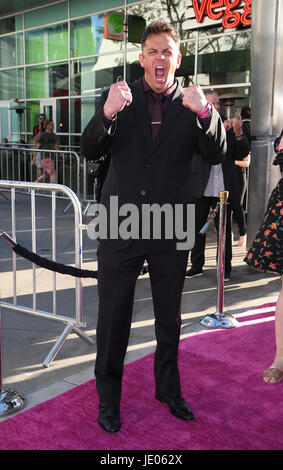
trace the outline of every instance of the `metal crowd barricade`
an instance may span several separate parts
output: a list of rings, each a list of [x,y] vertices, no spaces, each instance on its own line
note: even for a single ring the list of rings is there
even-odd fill
[[[81,164],[79,155],[75,151],[37,149],[19,144],[19,146],[10,146],[0,145],[0,178],[4,180],[28,182],[37,180],[39,173],[36,165],[33,165],[33,159],[38,153],[39,159],[43,165],[43,175],[42,182],[46,182],[48,173],[45,170],[44,165],[48,166],[50,171],[54,167],[55,175],[55,183],[70,187],[80,200],[81,194],[80,170]],[[66,197],[63,193],[57,195],[60,197]]]
[[[17,390],[6,387],[3,386],[2,381],[2,332],[1,309],[1,302],[0,304],[0,418],[21,410],[27,405],[27,401]]]
[[[61,148],[66,148],[66,146],[59,146],[60,150],[49,150],[35,149],[34,144],[18,144],[13,143],[5,145],[0,143],[0,179],[4,180],[21,181],[27,182],[36,180],[39,175],[37,167],[32,164],[33,157],[38,153],[43,161],[45,156],[49,162],[49,168],[54,164],[56,175],[56,183],[70,187],[76,194],[83,206],[83,214],[85,215],[90,205],[96,201],[95,191],[96,181],[94,177],[89,170],[89,163],[85,157],[80,155],[77,147],[68,146],[68,150],[61,150]],[[44,173],[43,182],[48,181]],[[69,209],[70,205],[67,205],[65,212]],[[60,197],[64,197],[64,194],[58,195]],[[5,197],[2,192],[0,197]]]
[[[84,227],[82,224],[82,217],[80,201],[71,189],[62,185],[46,183],[30,183],[0,180],[0,189],[10,190],[11,198],[11,233],[12,239],[16,242],[17,231],[16,228],[16,190],[31,192],[25,196],[30,197],[31,211],[31,221],[32,251],[36,253],[36,225],[35,202],[36,191],[42,190],[51,194],[52,224],[52,255],[53,261],[56,261],[56,193],[63,193],[73,206],[74,214],[75,248],[75,266],[80,269],[82,265],[82,231]],[[43,362],[43,366],[48,367],[64,343],[70,333],[73,332],[86,341],[90,345],[94,344],[93,340],[88,337],[81,329],[86,326],[83,317],[83,291],[81,278],[76,277],[76,283],[75,318],[57,313],[56,280],[56,273],[53,271],[53,285],[52,289],[53,297],[53,308],[51,312],[39,310],[37,307],[37,296],[36,267],[33,263],[32,280],[32,308],[21,305],[17,303],[17,270],[16,255],[13,251],[13,303],[4,302],[0,298],[0,307],[25,313],[35,316],[48,319],[66,324],[65,328],[58,340],[49,353]]]

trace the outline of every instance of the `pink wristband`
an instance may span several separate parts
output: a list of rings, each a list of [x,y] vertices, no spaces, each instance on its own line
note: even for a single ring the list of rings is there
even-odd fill
[[[205,117],[211,110],[211,104],[209,103],[208,102],[204,110],[199,115],[198,113],[198,117],[203,118],[201,117]]]

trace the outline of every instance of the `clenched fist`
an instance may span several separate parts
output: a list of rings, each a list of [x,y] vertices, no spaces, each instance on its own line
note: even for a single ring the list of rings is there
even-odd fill
[[[198,85],[194,85],[189,87],[184,90],[183,101],[183,105],[188,108],[192,111],[197,114],[199,114],[203,112],[207,105],[207,100],[200,86]]]
[[[236,118],[233,118],[231,121],[234,132],[236,136],[236,137],[240,137],[242,134],[242,121]]]
[[[232,122],[231,120],[225,120],[223,124],[224,124],[225,131],[227,132],[233,127]]]
[[[111,85],[109,92],[108,97],[104,105],[103,111],[106,118],[111,119],[119,112],[123,110],[124,107],[130,105],[132,101],[132,94],[130,89],[125,80],[119,82]]]

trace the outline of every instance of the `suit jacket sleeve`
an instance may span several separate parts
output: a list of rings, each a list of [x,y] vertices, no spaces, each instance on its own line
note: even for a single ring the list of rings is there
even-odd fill
[[[227,149],[226,138],[226,133],[220,116],[216,110],[212,106],[212,114],[209,128],[207,130],[201,128],[198,122],[198,131],[196,147],[198,152],[201,154],[208,163],[213,165],[218,164],[223,162],[225,154]]]
[[[86,127],[82,135],[81,142],[81,151],[88,161],[89,160],[95,161],[97,160],[107,153],[108,153],[111,147],[111,133],[109,134],[105,126],[103,119],[103,107],[105,102],[107,98],[108,92],[103,92],[101,99],[95,114]]]
[[[236,137],[233,131],[232,130],[228,132],[231,132],[232,140],[231,144],[232,150],[232,157],[234,160],[242,160],[248,155],[250,150],[249,143],[247,137],[243,134],[241,139],[236,139]]]

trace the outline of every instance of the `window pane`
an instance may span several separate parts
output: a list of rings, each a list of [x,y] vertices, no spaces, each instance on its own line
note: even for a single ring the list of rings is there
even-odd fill
[[[25,12],[24,15],[25,28],[28,29],[49,24],[57,20],[57,22],[66,20],[68,17],[68,5],[66,1],[61,3],[55,4],[51,6],[43,6],[42,8],[29,11]],[[34,2],[35,3],[49,3],[47,2]]]
[[[115,41],[104,38],[104,13],[79,20],[71,21],[71,57],[94,55],[95,54],[112,51],[118,51],[122,49],[123,45],[123,41]]]
[[[61,147],[65,146],[68,147],[69,143],[69,136],[61,135],[57,135],[56,138],[58,145]]]
[[[96,57],[95,59],[90,59],[79,61],[75,61],[71,62],[71,95],[93,94],[93,90],[95,90],[95,73],[93,72],[93,68],[97,61]]]
[[[181,43],[180,50],[182,54],[182,58],[180,68],[176,72],[176,77],[178,77],[179,81],[183,87],[187,87],[194,84],[195,76],[195,57],[196,41],[190,41],[182,44]]]
[[[0,100],[12,100],[16,98],[23,98],[24,94],[23,69],[8,69],[10,70],[0,71]]]
[[[56,132],[59,133],[68,133],[69,131],[69,101],[70,100],[66,99],[58,100],[56,100]]]
[[[29,132],[33,132],[33,128],[38,125],[38,116],[40,112],[40,102],[38,101],[31,101],[26,104],[28,109],[27,109],[26,113],[27,127],[27,131]]]
[[[82,56],[91,55],[97,53],[100,45],[102,41],[104,32],[104,24],[103,17],[94,16],[80,20],[73,21],[71,24],[71,56]]]
[[[126,74],[127,74],[126,78],[128,82],[132,82],[138,79],[142,76],[144,75],[144,70],[141,66],[139,60],[139,56],[140,50],[136,50],[138,51],[128,52],[127,55],[127,65]],[[121,67],[121,74],[123,77],[123,71]]]
[[[71,113],[71,123],[70,132],[75,133],[81,133],[81,98],[70,99]],[[93,106],[93,111],[94,109],[94,104]],[[94,115],[94,110],[93,113]]]
[[[82,133],[84,129],[93,116],[96,108],[100,100],[100,96],[95,98],[76,98],[70,100],[71,106],[71,124],[70,133]]]
[[[49,97],[68,96],[68,63],[61,63],[48,66],[44,66],[30,67],[26,69],[27,91],[27,98],[40,98]]]
[[[23,64],[23,33],[7,36],[0,38],[0,67],[7,67],[19,65]]]
[[[45,95],[45,90],[47,87],[47,83],[48,71],[47,67],[41,66],[37,67],[26,68],[26,88],[27,98],[42,98],[50,94]]]
[[[128,5],[127,10],[128,15],[134,15],[141,16],[146,21],[146,25],[155,20],[163,20],[172,24],[178,32],[181,40],[192,38],[196,36],[196,32],[192,29],[188,20],[188,0],[150,0],[143,3],[135,5]]]
[[[228,35],[216,38],[206,39],[199,40],[198,59],[198,83],[202,86],[209,86],[222,83],[244,83],[250,81],[250,33],[244,33],[236,35]]]
[[[49,96],[52,97],[64,96],[68,96],[69,92],[68,81],[68,63],[62,63],[49,66]]]
[[[67,23],[56,25],[32,31],[26,32],[26,63],[30,64],[64,59],[68,57],[68,30]]]
[[[25,116],[26,109],[23,114],[22,112],[20,115],[14,110],[11,110],[11,132],[14,133],[19,133],[19,121],[20,119],[21,127],[21,132],[25,132],[26,128],[25,124],[26,122],[26,114]],[[23,104],[24,107],[25,105],[25,103],[21,103]]]
[[[76,153],[80,154],[80,150],[81,138],[80,136],[76,136],[72,135],[71,138],[71,145],[70,149],[76,152]]]
[[[29,31],[25,33],[26,55],[26,63],[31,63],[44,62],[45,53],[44,55],[45,47],[45,33],[42,29],[34,31]]]
[[[58,25],[48,28],[48,60],[51,61],[59,60],[68,58],[68,30],[67,23]]]
[[[85,95],[101,93],[104,90],[110,87],[112,83],[116,81],[118,76],[123,74],[123,54],[115,54],[111,55],[102,55],[97,58],[71,62],[71,95]]]
[[[9,113],[8,108],[1,107],[0,110],[0,115],[1,129],[0,127],[1,134],[1,138],[8,138],[9,129],[8,120],[9,119],[8,114]]]
[[[11,16],[13,17],[10,17],[0,20],[0,35],[9,33],[14,32],[16,27],[16,23],[15,16]]]

